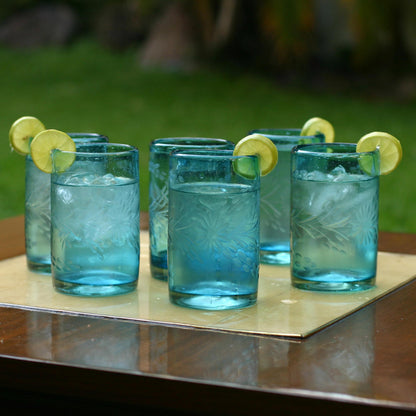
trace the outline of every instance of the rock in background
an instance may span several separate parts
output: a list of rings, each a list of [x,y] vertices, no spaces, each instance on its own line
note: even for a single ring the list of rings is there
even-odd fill
[[[139,55],[139,62],[142,67],[156,67],[171,70],[190,70],[195,67],[196,63],[197,44],[192,22],[189,15],[179,2],[170,2],[153,24],[147,38],[141,48]]]
[[[0,27],[0,43],[4,46],[16,48],[33,49],[48,46],[61,46],[69,43],[77,31],[79,20],[72,8],[64,4],[58,4],[54,5],[50,4],[42,4],[29,9],[24,10],[10,16],[4,21]]]

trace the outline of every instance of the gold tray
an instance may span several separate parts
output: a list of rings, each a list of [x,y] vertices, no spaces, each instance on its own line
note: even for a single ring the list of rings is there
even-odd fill
[[[286,337],[303,338],[308,336],[382,297],[413,279],[416,268],[416,255],[395,254],[382,252],[378,252],[378,271],[375,289],[356,293],[337,294],[302,291],[291,287],[289,267],[261,265],[257,305],[247,308],[225,311],[205,311],[183,308],[169,303],[167,283],[152,278],[150,274],[149,261],[149,232],[141,231],[141,257],[138,289],[134,292],[125,295],[103,298],[86,298],[69,296],[58,293],[53,288],[50,276],[37,274],[28,271],[24,255],[0,261],[0,305],[17,307],[27,309],[99,317],[103,317],[201,329]]]

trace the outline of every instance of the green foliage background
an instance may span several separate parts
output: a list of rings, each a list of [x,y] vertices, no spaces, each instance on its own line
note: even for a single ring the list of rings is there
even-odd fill
[[[88,131],[106,134],[113,141],[136,145],[140,149],[141,209],[148,210],[148,149],[150,141],[158,137],[186,136],[223,137],[236,142],[252,128],[267,127],[299,127],[311,116],[320,116],[331,121],[335,128],[337,141],[356,142],[362,135],[375,130],[390,132],[401,140],[404,156],[400,167],[391,174],[381,178],[380,201],[380,226],[381,230],[416,232],[416,221],[413,211],[416,201],[416,191],[414,180],[416,174],[414,137],[416,133],[415,101],[401,103],[380,93],[377,99],[352,89],[347,93],[325,92],[313,89],[280,86],[271,80],[244,71],[203,69],[190,74],[141,70],[137,64],[137,54],[134,50],[115,54],[100,47],[94,42],[83,40],[67,48],[39,50],[35,52],[0,49],[0,128],[3,138],[0,142],[0,218],[21,214],[24,210],[24,158],[10,151],[7,134],[13,121],[23,115],[35,115],[49,128],[55,128],[65,131]]]

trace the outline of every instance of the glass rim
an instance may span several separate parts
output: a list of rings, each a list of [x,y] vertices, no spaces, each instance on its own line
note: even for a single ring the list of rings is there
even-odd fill
[[[173,146],[180,146],[184,148],[188,147],[192,147],[196,144],[201,143],[211,143],[221,145],[234,144],[229,140],[221,138],[215,138],[191,136],[187,137],[186,135],[182,137],[170,137],[154,139],[150,144],[152,146],[156,146],[164,148],[169,148]],[[180,143],[182,142],[190,142],[188,143]]]
[[[257,155],[242,155],[238,156],[233,154],[233,150],[229,149],[191,149],[185,150],[177,150],[171,153],[170,158],[186,158],[206,160],[214,159],[217,160],[235,160],[245,158],[249,158],[254,160],[259,158]]]
[[[92,132],[67,132],[67,133],[70,137],[74,139],[79,138],[87,138],[91,137],[96,138],[101,137],[109,139],[107,138],[109,137],[103,134]]]
[[[91,152],[86,151],[78,150],[78,148],[74,151],[63,150],[59,149],[53,149],[52,154],[56,153],[73,154],[80,156],[110,156],[125,155],[131,153],[138,153],[138,148],[132,145],[126,144],[115,143],[103,142],[97,142],[93,143],[91,142],[81,144],[81,149],[88,148],[92,148],[97,149],[97,146],[101,146],[106,148],[110,150],[109,152],[99,152],[95,151]],[[111,152],[111,148],[117,149],[116,151],[112,151]]]
[[[262,134],[266,136],[271,139],[283,139],[290,143],[296,142],[300,139],[314,139],[322,137],[324,139],[324,135],[320,133],[315,135],[301,135],[301,128],[260,128],[258,129],[253,129],[249,131],[249,134]],[[282,134],[278,134],[279,131],[284,131],[295,132],[299,134],[288,135]]]
[[[299,154],[315,156],[324,157],[331,157],[335,156],[340,157],[340,156],[347,157],[358,157],[361,155],[375,155],[379,152],[378,148],[372,151],[362,152],[356,152],[356,143],[341,142],[329,143],[324,142],[322,143],[316,143],[300,144],[294,147],[291,152],[294,154]],[[327,152],[316,150],[309,150],[312,148],[323,148],[332,149],[336,150],[336,148],[350,148],[355,150],[349,151],[339,151]]]

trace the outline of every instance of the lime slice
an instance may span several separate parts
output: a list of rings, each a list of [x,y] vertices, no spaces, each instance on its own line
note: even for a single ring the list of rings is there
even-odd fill
[[[259,134],[252,134],[240,140],[236,145],[233,152],[234,157],[235,156],[257,155],[259,159],[260,175],[264,176],[271,172],[276,165],[278,160],[278,151],[274,143],[268,138]],[[241,175],[250,178],[255,177],[255,173],[252,170],[252,165],[250,164],[244,163],[244,160],[238,160],[234,167],[237,172]]]
[[[22,155],[27,155],[30,151],[30,140],[34,138],[37,134],[45,129],[43,123],[36,118],[31,116],[23,116],[15,121],[12,125],[9,131],[9,138],[10,144],[13,150]]]
[[[379,149],[380,157],[380,174],[385,175],[391,173],[399,164],[402,158],[402,148],[399,140],[390,134],[385,132],[371,132],[360,139],[357,144],[356,151],[360,153],[373,151],[377,148]]]
[[[49,129],[38,133],[32,141],[30,147],[31,156],[36,166],[41,170],[47,173],[52,173],[52,151],[55,149],[66,151],[75,152],[76,148],[75,143],[70,136],[63,132],[53,129]],[[64,171],[72,164],[75,159],[75,154],[68,153],[70,154],[64,154],[59,159],[59,166],[57,167],[58,171]]]
[[[334,142],[335,133],[332,124],[326,120],[319,117],[313,117],[307,121],[304,125],[301,130],[301,136],[313,136],[317,134],[323,134],[325,137],[325,142],[330,143]]]

